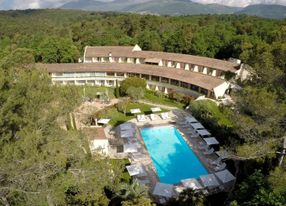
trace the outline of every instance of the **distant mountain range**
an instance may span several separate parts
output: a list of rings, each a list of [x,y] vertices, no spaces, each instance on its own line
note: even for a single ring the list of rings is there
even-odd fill
[[[209,14],[243,14],[268,18],[281,19],[286,18],[286,6],[278,5],[252,5],[244,8],[234,7],[230,7],[218,4],[201,4],[193,2],[189,0],[116,0],[107,2],[103,2],[95,0],[75,0],[65,4],[60,8],[65,9],[76,9],[80,10],[103,11],[132,12],[137,13],[160,15],[186,15]]]
[[[278,5],[265,5],[261,4],[259,5],[252,5],[244,8],[244,9],[237,12],[235,13],[240,14],[245,14],[254,16],[258,16],[267,18],[280,19],[285,19],[286,17],[286,6]]]

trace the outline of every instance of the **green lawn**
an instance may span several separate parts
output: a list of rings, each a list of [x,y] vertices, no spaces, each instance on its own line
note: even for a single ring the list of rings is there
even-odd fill
[[[126,111],[126,115],[123,114],[125,113],[119,112],[118,113],[116,106],[111,107],[106,109],[100,113],[99,118],[107,118],[112,120],[108,123],[111,124],[109,125],[116,126],[132,119],[136,117],[136,115],[131,114],[129,110],[138,108],[141,110],[142,114],[147,114],[145,115],[151,114],[151,106],[144,104],[131,102],[127,104]],[[162,112],[165,112],[169,110],[162,109]]]
[[[174,107],[183,108],[184,106],[185,105],[175,100],[172,100],[168,98],[163,95],[162,96],[158,96],[154,93],[156,92],[150,91],[146,91],[145,93],[144,100],[148,101],[152,103],[160,104]]]

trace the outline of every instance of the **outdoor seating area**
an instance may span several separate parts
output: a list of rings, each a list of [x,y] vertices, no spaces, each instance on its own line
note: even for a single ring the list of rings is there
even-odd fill
[[[209,172],[208,176],[201,176],[197,179],[192,178],[183,180],[181,182],[184,187],[202,191],[204,195],[212,194],[219,191],[226,191],[230,189],[235,178],[226,168],[228,167],[224,161],[226,157],[220,156],[219,147],[219,141],[214,137],[211,134],[194,116],[188,115],[176,122],[176,123],[181,130],[180,130],[185,137],[186,141],[192,142],[191,147],[196,150],[198,155],[207,165]],[[221,179],[225,174],[227,179],[229,177],[229,181],[226,185],[226,180],[222,180],[218,178],[216,174],[221,175]]]
[[[115,130],[115,136],[119,139],[123,140],[123,151],[121,152],[128,154],[128,153],[137,152],[140,147],[140,146],[136,141],[135,137],[136,133],[136,126],[134,123],[126,122],[126,123],[119,125]]]
[[[162,120],[166,120],[170,119],[169,113],[167,112],[162,112],[161,108],[159,107],[152,107],[149,112],[152,114],[145,115],[147,114],[142,114],[142,112],[139,108],[133,109],[130,110],[130,114],[134,115],[137,114],[136,118],[137,122],[145,122],[149,120],[154,121],[158,119],[158,117],[161,117]],[[163,113],[160,113],[161,112]]]
[[[211,194],[217,191],[227,191],[232,187],[234,180],[235,182],[235,178],[228,170],[224,170],[213,174],[203,175],[201,176],[197,179],[193,178],[182,180],[181,182],[184,187],[192,189],[196,191],[201,191],[203,194],[208,195],[206,194]]]
[[[136,124],[131,122],[127,122],[120,125],[116,128],[116,137],[123,140],[124,144],[123,145],[123,152],[129,160],[131,164],[125,167],[131,177],[133,177],[135,181],[145,186],[150,186],[151,182],[150,177],[150,173],[146,167],[146,165],[150,164],[150,158],[145,154],[141,143],[137,140],[138,135],[137,130],[138,130]]]
[[[217,139],[210,134],[198,120],[189,114],[178,119],[174,119],[174,114],[170,117],[168,112],[154,114],[154,112],[161,112],[160,108],[152,108],[152,113],[149,115],[138,114],[136,120],[121,124],[116,129],[116,136],[124,140],[123,151],[127,156],[131,164],[131,165],[126,166],[128,173],[137,181],[141,184],[149,187],[157,202],[164,204],[171,198],[176,196],[185,189],[190,188],[197,191],[201,191],[203,194],[208,195],[221,191],[226,191],[230,189],[236,178],[226,169],[227,165],[223,162],[224,158],[216,154],[219,149],[219,143]],[[191,146],[196,152],[199,157],[205,159],[205,164],[207,164],[208,174],[199,176],[199,178],[191,178],[182,180],[179,184],[174,185],[161,183],[159,180],[151,160],[142,140],[140,140],[137,127],[141,127],[145,125],[140,123],[144,121],[148,121],[148,124],[161,124],[161,121],[166,120],[166,124],[169,122],[169,118],[175,120],[176,124],[185,137],[190,140],[196,140],[197,144]],[[136,113],[140,111],[136,109],[131,112]]]
[[[147,176],[147,174],[144,168],[141,164],[133,164],[129,166],[126,166],[126,168],[130,176],[136,176],[140,177]]]
[[[170,118],[168,112],[163,112],[165,113],[161,113],[160,115],[163,120],[169,119]]]
[[[175,196],[175,190],[174,185],[168,184],[166,184],[158,182],[155,186],[153,190],[152,195],[156,196],[158,198],[159,202],[159,203],[163,204],[167,202],[168,200],[169,199]]]
[[[137,118],[138,122],[143,122],[147,120],[148,119],[144,116],[146,115],[137,115]]]
[[[150,118],[152,121],[156,120],[156,116],[154,114],[150,114]]]

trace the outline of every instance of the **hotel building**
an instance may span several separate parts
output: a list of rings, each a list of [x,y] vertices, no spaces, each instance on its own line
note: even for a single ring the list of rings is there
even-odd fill
[[[226,80],[225,76],[231,74],[236,78],[245,79],[248,73],[243,67],[239,60],[231,61],[225,61],[211,58],[189,55],[172,53],[149,51],[144,51],[137,45],[133,47],[127,46],[86,46],[83,58],[80,63],[60,64],[43,64],[42,67],[48,71],[52,78],[53,84],[61,84],[88,85],[114,87],[117,79],[119,83],[128,77],[139,77],[147,80],[147,89],[168,93],[174,91],[182,93],[186,95],[197,97],[201,95],[216,99],[224,96],[230,87],[230,83]]]

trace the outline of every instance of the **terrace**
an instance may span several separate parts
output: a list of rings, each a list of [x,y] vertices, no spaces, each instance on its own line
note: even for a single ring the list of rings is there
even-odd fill
[[[187,178],[175,184],[171,185],[173,189],[172,197],[176,196],[178,192],[184,189],[189,188],[202,191],[206,195],[229,190],[236,178],[226,169],[226,163],[223,162],[223,158],[218,155],[219,143],[210,133],[201,126],[193,116],[183,110],[175,109],[168,112],[168,117],[164,118],[161,113],[152,113],[146,116],[145,122],[134,118],[125,123],[118,126],[113,132],[111,138],[117,143],[112,145],[111,156],[117,158],[128,158],[132,166],[127,167],[128,171],[133,169],[130,175],[139,182],[149,188],[151,193],[156,192],[153,196],[157,202],[165,201],[170,197],[158,196],[158,186],[160,189],[162,183],[158,176],[158,172],[155,167],[141,134],[140,129],[154,127],[170,125],[174,126],[195,154],[208,173],[208,175],[202,175],[197,178]],[[201,127],[194,128],[190,125],[192,124]],[[121,151],[119,151],[120,145],[123,145]],[[159,112],[158,110],[153,108],[153,111]]]
[[[126,168],[132,178],[144,185],[148,187],[151,194],[157,202],[165,202],[170,197],[164,197],[158,196],[159,190],[165,187],[172,188],[172,197],[174,197],[181,191],[187,188],[191,188],[195,190],[201,191],[206,195],[229,190],[232,186],[235,178],[226,168],[227,164],[223,162],[224,158],[219,155],[219,142],[205,129],[203,125],[196,120],[188,111],[156,103],[152,103],[144,102],[146,104],[130,102],[125,105],[125,111],[119,111],[117,106],[108,106],[101,109],[96,117],[103,120],[110,119],[104,127],[105,132],[109,143],[108,152],[108,156],[115,159],[128,159],[130,163]],[[198,161],[204,168],[208,172],[197,176],[186,176],[171,184],[163,185],[166,183],[161,181],[154,161],[142,134],[140,129],[147,128],[157,128],[164,126],[171,126],[176,128],[183,142],[194,154]],[[165,139],[166,148],[170,142],[167,139],[168,135],[164,134],[166,138],[161,139],[160,141]],[[176,147],[175,153],[182,150]],[[163,153],[169,154],[167,150],[163,149]],[[180,168],[177,172],[184,171],[184,168]],[[193,161],[187,160],[184,164]],[[161,161],[161,166],[165,163]]]

